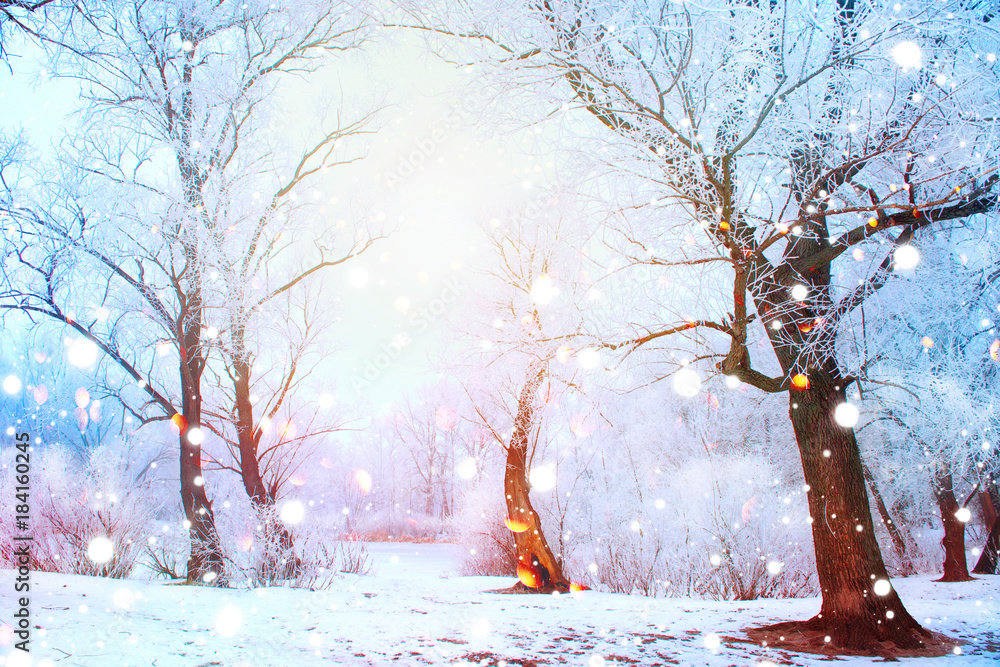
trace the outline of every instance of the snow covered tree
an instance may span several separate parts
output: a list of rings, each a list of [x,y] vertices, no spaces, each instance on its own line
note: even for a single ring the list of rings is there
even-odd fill
[[[219,327],[214,327],[229,386],[221,388],[224,396],[218,431],[234,448],[235,466],[223,465],[238,472],[254,508],[260,513],[268,539],[276,539],[284,550],[291,550],[291,534],[277,522],[274,510],[278,490],[290,473],[293,457],[300,463],[305,457],[301,447],[303,439],[331,432],[336,426],[315,421],[317,410],[303,420],[297,435],[278,434],[262,448],[265,427],[292,404],[301,408],[294,396],[315,364],[315,338],[329,322],[331,309],[320,305],[321,277],[326,270],[344,264],[371,246],[377,235],[364,224],[330,224],[325,218],[331,213],[336,196],[317,199],[321,188],[329,187],[330,170],[362,156],[351,140],[364,133],[373,113],[363,109],[324,109],[316,140],[297,152],[273,135],[274,115],[292,113],[289,109],[273,109],[270,119],[263,109],[274,105],[275,85],[259,87],[252,85],[230,103],[243,135],[224,169],[218,172],[212,215],[227,232],[212,235],[211,265],[224,288],[219,299]],[[315,73],[327,61],[318,57],[326,51],[349,51],[362,44],[367,21],[333,4],[299,27],[296,36],[273,28],[270,33],[256,32],[262,44],[246,43],[241,69],[249,74],[273,68],[280,72]],[[343,122],[342,115],[357,114],[356,121]],[[225,432],[224,422],[230,422],[236,434]],[[288,340],[288,345],[276,346],[268,341]]]
[[[833,419],[854,377],[841,365],[836,346],[856,309],[913,261],[912,239],[917,230],[991,211],[996,203],[995,143],[996,73],[987,54],[995,42],[991,6],[960,2],[917,2],[901,13],[877,3],[838,0],[824,3],[735,1],[709,7],[685,4],[540,1],[495,14],[492,7],[470,20],[450,17],[425,22],[424,28],[480,42],[491,59],[524,88],[587,112],[605,129],[587,129],[610,165],[637,176],[617,193],[618,222],[608,226],[608,240],[632,268],[616,274],[626,280],[674,285],[677,293],[631,319],[594,333],[599,342],[617,339],[622,349],[667,347],[680,335],[686,360],[693,359],[689,339],[716,359],[718,371],[767,392],[786,393],[807,482],[817,567],[823,596],[822,612],[809,621],[770,627],[752,636],[772,642],[794,630],[804,631],[808,644],[882,653],[886,641],[901,649],[919,649],[936,640],[906,611],[891,585],[875,538],[858,447],[852,428]],[[765,335],[773,357],[751,354],[753,342]]]
[[[16,30],[26,35],[39,36],[33,25],[34,14],[44,11],[46,7],[56,4],[56,0],[0,0],[0,61],[7,62],[8,55],[7,46],[7,37]]]
[[[223,558],[202,473],[203,405],[210,388],[203,381],[219,328],[211,320],[232,298],[222,277],[252,279],[268,268],[260,263],[283,244],[279,221],[302,178],[323,169],[343,128],[331,131],[291,170],[272,179],[276,200],[255,207],[252,191],[236,191],[267,168],[268,153],[259,151],[270,131],[269,100],[283,76],[314,70],[327,53],[354,46],[362,20],[328,3],[297,4],[294,8],[264,3],[238,5],[128,1],[80,5],[68,48],[55,51],[54,74],[79,80],[87,104],[81,132],[66,143],[64,160],[73,170],[60,194],[42,202],[15,201],[7,211],[19,223],[4,261],[10,288],[4,295],[4,307],[50,316],[74,328],[135,380],[149,401],[133,405],[133,413],[144,421],[171,419],[179,431],[181,496],[191,535],[190,581],[212,581],[221,575]],[[232,265],[226,246],[226,235],[240,236],[244,264]],[[253,299],[235,302],[235,328],[247,327]],[[322,255],[317,262],[303,265],[299,277],[330,263]],[[80,321],[87,307],[99,313],[89,324]],[[86,293],[101,284],[99,307]],[[228,347],[241,360],[239,344]]]
[[[870,319],[888,324],[854,344],[859,379],[869,382],[880,408],[875,418],[902,430],[905,435],[904,449],[912,465],[928,473],[944,530],[944,581],[970,580],[965,553],[965,527],[972,515],[966,506],[980,488],[990,488],[997,472],[992,433],[997,426],[995,398],[998,378],[996,312],[1000,299],[994,282],[997,274],[995,229],[992,221],[983,227],[958,224],[946,225],[935,231],[926,228],[915,236],[914,247],[920,249],[922,273],[931,279],[920,280],[919,274],[907,271],[883,289],[879,299],[858,309]],[[968,499],[955,498],[963,489]]]
[[[479,348],[474,355],[478,363],[494,368],[489,374],[490,380],[475,382],[476,394],[470,394],[479,421],[505,451],[504,488],[508,527],[514,534],[521,590],[569,591],[570,581],[548,543],[537,511],[532,505],[529,480],[533,458],[544,430],[541,424],[545,409],[557,387],[571,381],[572,372],[563,373],[552,365],[564,365],[575,352],[561,340],[577,332],[580,324],[578,269],[579,232],[563,219],[571,208],[555,192],[505,221],[494,219],[489,227],[495,267],[488,278],[497,296],[483,299],[480,305],[480,329],[468,332],[471,343]],[[581,352],[584,368],[596,365],[597,352],[590,349]]]

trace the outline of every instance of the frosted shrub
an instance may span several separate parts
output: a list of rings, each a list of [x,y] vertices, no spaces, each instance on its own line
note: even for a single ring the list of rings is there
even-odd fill
[[[465,550],[461,566],[461,574],[469,576],[516,576],[516,555],[513,535],[504,523],[506,512],[501,485],[483,480],[467,491],[462,503],[457,525],[458,541]]]
[[[146,543],[146,531],[160,503],[155,497],[156,483],[148,477],[149,468],[135,445],[121,441],[113,441],[84,452],[82,460],[59,448],[43,449],[34,453],[32,508],[32,531],[33,535],[32,566],[36,570],[118,578],[129,577]],[[0,551],[7,562],[11,561],[14,532],[6,526],[0,538]],[[13,482],[8,473],[4,479],[4,487]]]
[[[589,492],[586,499],[577,496],[577,503],[589,503],[586,521],[573,527],[578,536],[571,549],[571,571],[584,573],[586,583],[599,590],[655,596],[676,595],[745,600],[767,597],[798,597],[816,594],[805,510],[790,501],[797,493],[788,486],[774,484],[769,463],[763,458],[734,456],[693,459],[675,470],[663,469],[662,481],[655,490],[618,492],[612,504]]]
[[[328,588],[341,572],[364,575],[371,571],[371,561],[364,543],[338,541],[338,531],[316,515],[308,514],[301,523],[286,525],[280,516],[281,500],[276,507],[254,509],[245,494],[234,486],[229,494],[230,499],[222,510],[216,512],[216,523],[226,552],[230,583],[254,588],[276,586],[317,590]]]

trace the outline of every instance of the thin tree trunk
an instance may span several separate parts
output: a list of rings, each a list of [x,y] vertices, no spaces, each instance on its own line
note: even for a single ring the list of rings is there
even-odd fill
[[[981,554],[972,572],[975,574],[997,574],[998,561],[1000,561],[1000,516],[993,523],[986,542],[984,546]]]
[[[244,487],[254,510],[263,526],[264,552],[260,575],[262,580],[268,582],[296,577],[301,571],[301,561],[294,553],[294,544],[292,536],[275,512],[276,497],[273,489],[268,488],[263,480],[257,453],[262,432],[256,428],[250,394],[250,378],[251,370],[245,347],[244,331],[238,322],[233,322],[233,381],[236,412],[236,426],[240,458],[240,472]]]
[[[985,526],[992,526],[1000,516],[988,490],[984,489],[978,495],[983,516]],[[988,481],[992,484],[992,479]]]
[[[510,443],[507,452],[504,486],[508,516],[508,525],[514,532],[516,549],[518,578],[525,587],[539,592],[568,591],[570,583],[563,574],[561,566],[552,553],[545,538],[539,518],[530,501],[530,488],[527,478],[527,463],[529,438],[534,419],[537,391],[545,375],[545,369],[532,368],[519,397],[516,417]]]
[[[187,432],[201,425],[201,381],[206,362],[201,341],[205,305],[202,284],[203,261],[197,236],[183,224],[178,227],[178,237],[184,252],[186,279],[189,286],[186,290],[177,284],[178,293],[183,294],[182,305],[176,325],[182,392],[183,415],[187,420],[187,430],[180,433],[180,480],[182,503],[190,526],[191,548],[187,577],[188,582],[203,582],[224,585],[224,559],[211,505],[207,497],[201,462],[201,446],[188,441]],[[202,192],[206,177],[192,159],[194,154],[193,141],[194,112],[192,79],[195,60],[195,47],[185,52],[182,72],[183,92],[176,126],[171,131],[179,146],[175,156],[182,184],[187,213],[194,218],[204,218],[204,200]],[[181,28],[181,39],[197,46],[197,36],[187,28]]]
[[[980,494],[980,500],[987,523],[991,528],[981,554],[972,572],[976,574],[995,574],[1000,563],[1000,513],[996,510],[1000,509],[1000,505],[997,501],[997,488],[994,479],[989,479],[986,487]]]
[[[900,561],[901,576],[907,576],[915,574],[916,570],[907,552],[907,544],[897,524],[893,521],[875,480],[866,463],[862,462],[862,468],[865,479],[869,487],[883,523],[886,527],[892,540],[894,549]]]
[[[949,466],[942,465],[939,469],[934,482],[936,499],[941,513],[941,518],[944,529],[944,535],[942,542],[945,554],[942,577],[935,581],[948,582],[958,582],[971,580],[968,570],[965,551],[965,524],[956,518],[956,513],[960,507],[954,495],[953,477]]]
[[[197,392],[198,383],[193,386],[191,369],[184,369],[188,364],[182,350],[183,415],[187,422],[187,428],[182,430],[179,436],[180,456],[180,480],[182,503],[189,526],[190,552],[187,568],[187,583],[210,583],[216,585],[224,585],[224,559],[218,534],[215,527],[211,503],[206,495],[201,462],[201,445],[191,443],[188,436],[193,428],[200,428],[201,400]]]

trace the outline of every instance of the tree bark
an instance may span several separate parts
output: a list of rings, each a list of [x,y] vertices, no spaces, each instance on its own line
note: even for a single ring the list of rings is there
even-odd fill
[[[183,416],[186,421],[186,428],[182,428],[179,435],[180,457],[180,480],[182,503],[189,526],[190,552],[187,568],[187,582],[225,585],[223,555],[219,538],[215,525],[211,502],[207,498],[202,470],[200,441],[197,445],[189,440],[192,428],[201,428],[201,398],[199,393],[201,368],[197,360],[186,359],[186,353],[182,347],[181,362]]]
[[[262,432],[256,427],[252,403],[250,399],[251,367],[245,344],[244,329],[238,321],[233,319],[232,353],[233,379],[240,472],[244,487],[254,510],[263,526],[264,549],[259,574],[262,581],[271,582],[281,579],[293,578],[301,573],[301,560],[294,553],[294,542],[291,534],[275,512],[276,498],[275,490],[267,486],[262,477],[258,455],[259,444]]]
[[[812,630],[829,637],[828,645],[867,652],[885,649],[881,642],[892,643],[898,649],[921,649],[931,637],[906,610],[894,589],[882,589],[889,577],[875,538],[860,453],[853,429],[838,426],[833,417],[836,406],[846,401],[845,383],[832,361],[827,369],[810,371],[808,388],[790,391],[790,414],[799,449],[806,482],[818,577],[822,593],[822,606],[819,614],[808,621],[782,624],[760,629],[769,635],[797,630]]]
[[[942,544],[945,554],[942,577],[935,581],[946,582],[958,582],[971,580],[968,570],[965,551],[965,524],[955,516],[960,507],[954,494],[953,483],[953,477],[949,466],[943,465],[939,469],[934,481],[936,498],[941,514],[941,518],[944,529]]]
[[[998,561],[1000,561],[1000,516],[994,521],[990,531],[982,552],[972,572],[975,574],[997,574]]]
[[[984,489],[978,493],[980,504],[985,526],[992,526],[1000,516],[988,490]],[[992,483],[992,480],[988,480],[988,483]]]
[[[987,525],[991,526],[986,542],[972,573],[977,574],[995,574],[1000,563],[1000,513],[996,510],[1000,509],[1000,504],[996,503],[997,489],[994,479],[990,479],[984,490],[980,492],[980,499],[983,509],[983,513],[987,520]]]
[[[525,587],[535,592],[568,591],[570,585],[546,541],[539,518],[530,501],[527,464],[530,434],[534,419],[537,391],[546,373],[544,368],[533,367],[529,371],[527,380],[520,394],[514,426],[507,452],[504,486],[508,516],[508,526],[514,533],[516,549],[518,578]]]
[[[862,462],[862,469],[883,523],[886,527],[892,540],[894,549],[900,561],[901,576],[909,576],[917,573],[907,552],[907,543],[897,524],[893,521],[875,480],[868,466]]]
[[[175,278],[175,288],[180,298],[181,306],[176,323],[176,337],[180,359],[183,415],[187,421],[180,434],[180,479],[182,502],[190,529],[191,551],[188,563],[187,582],[224,585],[224,559],[211,505],[207,497],[201,462],[201,443],[192,443],[188,436],[192,428],[201,427],[201,383],[206,361],[201,339],[205,305],[202,284],[203,259],[197,237],[185,223],[177,227],[178,240],[183,248],[185,266],[181,274],[188,285],[186,290],[180,278]],[[196,152],[193,147],[194,110],[192,80],[195,63],[195,48],[186,51],[183,67],[181,107],[177,117],[177,126],[170,132],[179,143],[175,156],[182,184],[187,213],[196,220],[204,217],[204,200],[202,192],[206,177],[191,158]],[[181,30],[181,39],[197,46],[198,36],[186,28]]]

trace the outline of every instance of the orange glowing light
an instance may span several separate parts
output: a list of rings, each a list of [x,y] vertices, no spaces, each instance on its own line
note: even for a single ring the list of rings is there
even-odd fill
[[[1000,339],[995,339],[990,346],[989,351],[991,358],[995,361],[1000,361]]]
[[[721,221],[719,226],[722,231],[727,231],[730,229],[730,225],[727,221],[723,220],[724,221]]]
[[[372,479],[369,473],[362,469],[358,469],[353,472],[354,479],[362,493],[363,494],[368,494],[372,487]]]
[[[530,588],[538,588],[540,585],[540,577],[537,569],[528,563],[520,562],[517,567],[517,575],[519,580],[526,586]]]
[[[295,475],[289,478],[290,483],[296,486],[300,486],[304,485],[307,479],[305,475]]]
[[[806,321],[804,322],[800,322],[797,326],[801,333],[809,333],[813,328],[813,322]]]
[[[176,413],[171,419],[172,423],[176,426],[180,434],[184,434],[188,428],[188,420],[182,414]]]
[[[253,542],[252,536],[243,536],[240,541],[240,547],[242,551],[248,551],[251,549]]]
[[[296,424],[289,419],[279,431],[279,442],[287,442],[295,439],[297,432]]]
[[[877,227],[878,223],[878,222],[877,218],[872,218],[868,220],[868,225],[872,227]]]
[[[590,590],[589,587],[579,583],[571,582],[570,587],[570,592],[580,592]]]
[[[800,373],[794,375],[791,379],[792,388],[793,387],[800,390],[804,390],[809,388],[810,384],[808,379],[806,375]]]
[[[755,508],[759,501],[758,497],[752,497],[745,502],[741,509],[741,517],[744,523],[747,523],[753,514]]]
[[[934,345],[934,340],[926,336],[922,338],[921,343],[925,348],[932,348]]]
[[[527,531],[529,527],[528,523],[523,520],[511,518],[507,517],[504,521],[505,526],[512,532],[517,533],[521,533]]]

